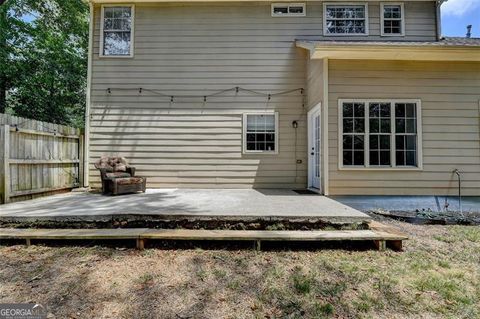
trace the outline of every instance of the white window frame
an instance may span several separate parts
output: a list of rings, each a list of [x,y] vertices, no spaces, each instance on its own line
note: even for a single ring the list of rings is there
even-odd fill
[[[412,170],[416,171],[423,170],[422,122],[421,101],[420,99],[339,99],[338,102],[338,151],[338,170],[366,170],[379,171],[383,170],[392,171],[398,170],[400,171],[407,170]],[[395,114],[391,113],[392,117],[391,118],[391,141],[390,146],[391,166],[370,166],[369,155],[369,114],[367,106],[370,103],[378,103],[389,103],[393,106],[397,103],[416,103],[416,122],[417,136],[416,143],[417,147],[416,151],[417,159],[417,166],[396,166],[395,141]],[[364,156],[364,166],[343,166],[343,103],[365,103],[365,111]]]
[[[383,2],[380,4],[381,32],[381,36],[386,37],[404,37],[405,35],[405,14],[404,3],[399,2],[387,3]],[[384,33],[384,6],[390,6],[395,5],[400,6],[401,12],[401,33],[392,34],[388,33]]]
[[[306,4],[304,3],[296,3],[292,2],[294,3],[272,3],[271,6],[271,13],[272,17],[293,17],[306,16]],[[287,7],[287,9],[288,13],[284,14],[278,14],[274,13],[274,9],[277,7]],[[289,12],[290,6],[301,7],[303,8],[303,12],[299,14],[300,13],[291,13]]]
[[[243,154],[278,154],[279,150],[279,142],[278,144],[279,136],[279,116],[278,112],[271,112],[265,111],[267,112],[249,112],[243,113],[242,126],[242,150]],[[247,141],[246,137],[247,131],[247,115],[273,115],[275,119],[275,150],[273,151],[249,150],[247,150]]]
[[[101,5],[100,30],[100,38],[99,57],[104,58],[134,58],[134,41],[135,35],[134,37],[135,13],[135,5],[131,4],[110,4],[106,5]],[[130,51],[129,55],[104,55],[104,20],[105,16],[104,11],[105,8],[109,8],[111,7],[131,7],[131,27],[130,34],[131,32],[130,47]]]
[[[357,2],[359,3],[353,2],[323,2],[323,35],[325,36],[334,37],[338,36],[343,37],[354,36],[352,37],[363,36],[369,36],[369,16],[368,12],[369,10],[368,6],[368,2]],[[327,21],[326,12],[328,6],[365,6],[365,33],[352,33],[348,34],[340,33],[327,33]]]

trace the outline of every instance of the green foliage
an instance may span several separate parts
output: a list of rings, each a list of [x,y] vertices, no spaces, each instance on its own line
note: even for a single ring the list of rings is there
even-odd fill
[[[0,8],[0,26],[2,31],[0,41],[0,64],[3,68],[0,72],[0,112],[8,111],[19,116],[45,121],[68,125],[83,126],[87,64],[88,30],[88,6],[85,0],[7,0]],[[2,92],[7,92],[6,101],[2,101]]]

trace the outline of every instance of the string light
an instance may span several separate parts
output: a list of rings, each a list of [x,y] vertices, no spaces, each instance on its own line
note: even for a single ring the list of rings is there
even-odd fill
[[[169,97],[171,102],[173,103],[175,98],[203,98],[203,102],[207,102],[207,98],[217,96],[230,91],[234,91],[238,94],[241,90],[242,91],[250,93],[261,96],[266,96],[269,102],[274,96],[284,95],[298,91],[299,91],[302,96],[304,95],[304,89],[300,88],[272,93],[266,93],[254,90],[244,88],[238,86],[226,89],[215,92],[208,95],[171,95],[163,93],[159,90],[139,88],[107,88],[107,93],[111,95],[112,90],[119,91],[125,91],[138,90],[139,93],[142,93],[143,91],[147,91],[160,96]]]

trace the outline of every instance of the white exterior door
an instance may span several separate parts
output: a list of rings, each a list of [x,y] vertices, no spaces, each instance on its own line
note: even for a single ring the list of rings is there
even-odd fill
[[[308,181],[309,179],[308,187],[316,189],[320,192],[321,167],[320,163],[321,157],[321,121],[320,104],[319,104],[309,111],[308,116],[308,173]]]

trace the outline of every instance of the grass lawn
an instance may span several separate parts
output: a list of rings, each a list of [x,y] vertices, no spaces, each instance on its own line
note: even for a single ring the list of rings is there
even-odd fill
[[[480,228],[468,226],[421,226],[392,221],[387,222],[411,236],[402,253],[390,251],[380,252],[372,250],[360,251],[333,249],[306,251],[205,250],[199,249],[174,250],[148,249],[142,251],[107,247],[49,246],[0,246],[0,302],[38,302],[48,307],[53,317],[62,318],[331,318],[480,318]]]

